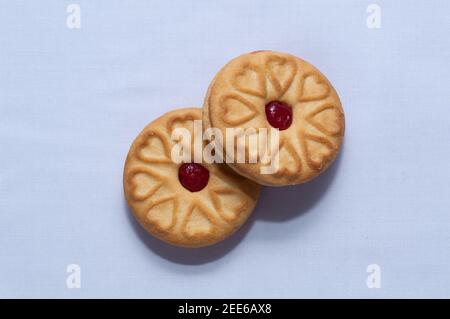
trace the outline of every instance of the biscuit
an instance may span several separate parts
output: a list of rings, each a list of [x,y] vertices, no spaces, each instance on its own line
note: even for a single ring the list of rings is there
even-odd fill
[[[247,129],[274,128],[279,129],[279,168],[274,174],[262,174],[260,159],[255,163],[238,163],[231,158],[229,165],[238,173],[263,185],[278,186],[297,184],[307,182],[321,173],[333,162],[340,148],[344,133],[344,114],[339,97],[330,82],[317,68],[305,61],[289,54],[271,51],[257,51],[236,57],[219,71],[209,86],[204,102],[203,115],[204,128],[214,127],[219,129],[225,134],[226,128],[238,128]],[[230,151],[224,148],[225,155],[229,158]],[[245,150],[248,157],[248,146]]]
[[[199,247],[214,244],[233,234],[248,218],[254,208],[259,195],[259,185],[237,174],[225,164],[214,163],[208,164],[203,161],[201,164],[191,163],[176,164],[171,158],[171,151],[176,142],[171,139],[173,130],[178,127],[183,127],[193,134],[193,120],[201,120],[203,111],[199,108],[187,108],[173,111],[165,114],[145,127],[131,145],[125,164],[123,180],[125,197],[132,212],[140,224],[152,235],[164,241],[175,245],[189,247]]]

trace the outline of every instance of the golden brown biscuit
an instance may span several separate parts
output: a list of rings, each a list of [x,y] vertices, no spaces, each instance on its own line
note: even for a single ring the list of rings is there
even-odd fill
[[[255,206],[259,193],[259,185],[238,175],[225,164],[197,164],[193,163],[177,164],[171,160],[171,149],[176,143],[171,139],[172,131],[178,127],[185,127],[193,134],[193,120],[201,120],[202,112],[200,108],[187,108],[177,110],[167,113],[146,126],[132,144],[127,157],[124,170],[124,190],[127,201],[134,215],[139,222],[149,233],[162,240],[175,245],[190,247],[198,247],[210,245],[222,240],[234,233],[247,219]]]
[[[279,186],[302,183],[310,180],[325,170],[335,158],[340,148],[344,133],[344,115],[340,100],[334,88],[325,76],[311,64],[297,57],[284,53],[269,51],[257,51],[236,57],[220,70],[211,83],[204,101],[203,116],[204,128],[214,127],[220,129],[226,137],[225,129],[239,127],[243,129],[275,128],[279,130],[279,170],[274,174],[261,174],[261,163],[237,163],[228,163],[238,173],[264,185]],[[224,152],[229,156],[229,151],[225,147]]]

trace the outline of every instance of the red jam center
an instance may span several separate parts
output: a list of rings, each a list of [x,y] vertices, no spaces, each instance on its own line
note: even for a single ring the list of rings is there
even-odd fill
[[[280,130],[284,130],[290,127],[291,123],[292,125],[293,116],[291,107],[287,104],[283,102],[277,101],[272,101],[265,105],[265,109],[266,117],[271,126],[276,128]]]
[[[180,166],[178,174],[179,180],[182,185],[187,189],[192,192],[196,192],[202,190],[208,184],[209,176],[209,172],[206,168],[199,164],[195,163],[185,163]]]

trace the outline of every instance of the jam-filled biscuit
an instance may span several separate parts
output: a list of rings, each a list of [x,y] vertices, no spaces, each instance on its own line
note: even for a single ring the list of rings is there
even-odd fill
[[[225,239],[238,229],[247,219],[253,210],[259,195],[259,185],[237,174],[225,164],[214,164],[188,162],[179,164],[172,161],[171,151],[176,142],[172,140],[172,131],[178,127],[184,127],[193,135],[193,120],[201,120],[203,111],[199,108],[185,108],[167,113],[146,126],[133,142],[127,157],[124,170],[124,190],[127,201],[134,215],[139,222],[149,233],[162,240],[175,245],[190,247],[198,247],[210,245]]]
[[[203,115],[204,128],[213,127],[220,129],[226,137],[225,128],[255,129],[258,134],[260,128],[276,128],[279,133],[279,144],[278,153],[274,152],[271,155],[278,154],[279,162],[278,170],[272,174],[262,174],[260,158],[254,163],[239,163],[232,159],[229,165],[238,173],[264,185],[278,186],[302,183],[310,180],[325,170],[335,158],[340,148],[344,132],[344,114],[338,95],[329,81],[319,70],[309,63],[297,57],[288,54],[270,51],[257,51],[239,56],[224,66],[215,77],[210,85],[204,102]],[[225,147],[227,158],[231,152]]]

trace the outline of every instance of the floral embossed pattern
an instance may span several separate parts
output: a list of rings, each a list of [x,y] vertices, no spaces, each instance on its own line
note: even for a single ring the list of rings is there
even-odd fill
[[[252,211],[259,195],[259,185],[238,175],[224,164],[202,164],[209,172],[209,180],[207,186],[198,192],[191,192],[182,186],[178,178],[178,170],[181,164],[174,163],[171,159],[171,149],[175,142],[171,140],[172,130],[178,127],[184,127],[193,133],[193,120],[201,120],[202,112],[200,108],[190,108],[169,112],[145,127],[131,146],[126,162],[124,172],[124,188],[127,201],[139,223],[150,233],[159,238],[172,244],[189,247],[198,247],[213,244],[229,236],[244,223]]]
[[[234,163],[229,165],[237,172],[261,184],[277,186],[302,183],[312,179],[326,169],[335,158],[340,148],[344,132],[344,113],[338,96],[331,84],[320,71],[310,64],[292,55],[270,51],[260,51],[252,53],[245,54],[229,62],[216,76],[210,86],[206,97],[203,112],[204,128],[215,127],[224,131],[228,127],[253,128],[271,128],[265,113],[265,105],[274,101],[281,101],[292,108],[292,124],[286,129],[280,130],[279,169],[275,174],[260,174],[260,164]]]

